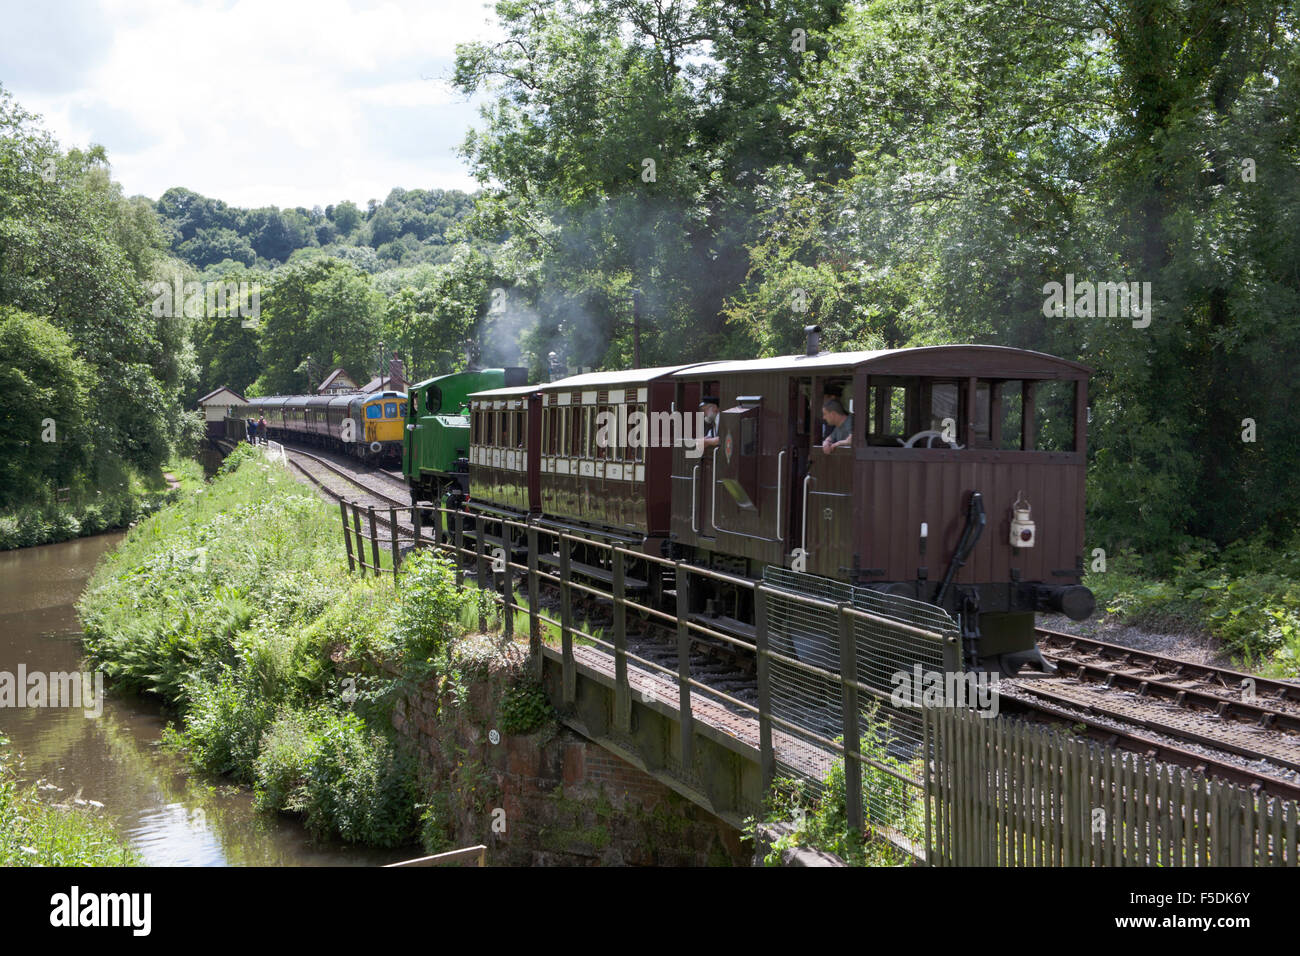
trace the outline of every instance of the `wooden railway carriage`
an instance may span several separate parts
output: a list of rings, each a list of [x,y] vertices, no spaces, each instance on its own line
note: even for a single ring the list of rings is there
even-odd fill
[[[757,578],[765,565],[779,565],[939,604],[961,621],[969,663],[997,663],[1010,672],[1034,658],[1033,617],[1036,610],[1060,610],[1081,620],[1092,612],[1092,595],[1081,585],[1088,368],[1040,353],[991,346],[944,346],[854,353],[826,353],[704,365],[675,373],[676,404],[691,408],[706,394],[721,398],[719,444],[701,461],[678,449],[673,454],[671,534],[674,554]],[[851,446],[823,452],[822,406],[832,396],[853,414]],[[748,609],[736,606],[730,613],[743,618]]]
[[[636,416],[672,415],[674,387],[671,374],[687,366],[583,374],[543,385],[478,392],[471,396],[470,487],[474,507],[519,518],[531,513],[543,516],[540,562],[554,565],[559,544],[554,532],[564,532],[659,554],[667,540],[671,507],[669,483],[672,449],[667,442],[650,442],[644,424],[639,434],[634,431]],[[575,572],[608,583],[610,576],[608,552],[600,548],[570,548]],[[635,561],[628,569],[627,587],[662,592],[663,582],[660,565]],[[518,531],[509,534],[516,549],[524,543]],[[489,532],[486,542],[495,547],[503,542]],[[677,434],[671,428],[660,438]]]
[[[541,396],[540,491],[543,515],[586,527],[598,538],[657,550],[670,531],[672,505],[669,488],[673,449],[660,433],[652,436],[644,424],[639,437],[634,432],[635,424],[683,411],[674,407],[674,373],[690,366],[668,367],[578,375],[538,387]]]
[[[536,385],[477,392],[469,395],[471,430],[471,442],[469,463],[470,499],[497,504],[519,515],[540,513],[540,457],[532,452],[539,446],[541,427],[541,396]]]

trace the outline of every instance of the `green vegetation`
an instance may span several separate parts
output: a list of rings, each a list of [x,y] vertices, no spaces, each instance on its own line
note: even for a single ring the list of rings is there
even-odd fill
[[[42,800],[35,788],[22,786],[17,779],[18,768],[7,738],[0,736],[0,866],[141,866],[142,860],[116,833],[110,823],[88,806],[54,805]]]
[[[554,716],[554,710],[542,687],[534,682],[523,681],[508,689],[502,698],[500,709],[501,721],[501,731],[506,734],[515,735],[527,734],[541,727]]]
[[[27,519],[59,503],[62,488],[75,499],[88,500],[101,490],[106,497],[128,472],[150,477],[173,451],[192,448],[202,424],[182,407],[182,395],[196,378],[186,322],[152,315],[146,305],[145,285],[166,260],[163,235],[148,201],[125,198],[109,177],[107,158],[101,147],[65,152],[0,88],[0,443],[6,451],[0,469],[0,514]],[[41,535],[29,530],[23,538],[39,541]]]
[[[765,817],[749,819],[747,831],[753,839],[761,823],[795,823],[792,829],[774,841],[764,859],[767,866],[779,865],[784,850],[804,846],[831,853],[853,866],[894,866],[910,864],[911,856],[884,836],[887,831],[920,845],[924,837],[924,797],[921,790],[870,764],[863,764],[861,801],[868,821],[865,834],[854,834],[848,823],[844,760],[834,761],[818,792],[801,779],[777,779],[772,788]],[[883,766],[920,780],[920,761],[903,762],[888,753],[887,724],[873,722],[860,739],[861,754]]]
[[[1193,628],[1217,637],[1225,651],[1246,668],[1279,677],[1300,677],[1300,534],[1280,547],[1272,547],[1269,535],[1263,533],[1220,550],[1207,542],[1181,552],[1171,572],[1160,573],[1131,550],[1109,558],[1106,572],[1089,574],[1086,583],[1097,596],[1099,609],[1135,625],[1179,631]]]
[[[324,207],[281,209],[273,206],[254,209],[236,208],[178,186],[166,191],[154,205],[174,254],[200,269],[228,262],[265,269],[317,252],[329,255],[340,253],[366,266],[367,271],[445,261],[452,253],[451,239],[456,223],[468,213],[473,198],[460,190],[393,189],[383,202],[372,201],[364,212],[350,201]]]
[[[159,471],[146,480],[133,469],[124,469],[112,479],[105,477],[111,473],[107,467],[100,470],[107,491],[93,491],[87,488],[69,489],[65,500],[56,499],[43,504],[19,505],[0,514],[0,551],[58,542],[124,528],[176,500],[184,494],[184,489],[168,489]]]
[[[202,770],[226,775],[253,787],[259,807],[302,814],[312,832],[376,846],[398,846],[415,840],[421,827],[415,763],[399,746],[390,720],[397,687],[428,678],[453,679],[449,644],[457,635],[466,592],[457,589],[450,564],[426,551],[407,559],[399,589],[390,579],[349,576],[340,552],[337,513],[252,448],[240,448],[209,486],[134,528],[94,574],[80,604],[88,659],[120,687],[162,697],[177,719],[168,736]]]

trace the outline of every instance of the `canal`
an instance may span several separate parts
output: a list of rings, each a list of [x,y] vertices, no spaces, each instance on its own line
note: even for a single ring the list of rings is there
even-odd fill
[[[256,812],[249,792],[226,781],[196,775],[180,756],[160,745],[165,719],[158,708],[135,697],[119,697],[109,690],[100,716],[87,717],[83,709],[0,707],[0,732],[24,758],[23,779],[37,783],[50,802],[94,801],[150,865],[220,866],[227,865],[376,865],[420,855],[418,848],[389,851],[360,850],[342,845],[314,843],[296,819]],[[97,560],[122,538],[121,532],[55,544],[0,553],[0,671],[70,672],[83,670],[81,639],[74,606]]]

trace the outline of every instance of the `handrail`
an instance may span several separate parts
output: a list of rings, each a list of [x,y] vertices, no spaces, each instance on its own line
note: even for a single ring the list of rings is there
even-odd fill
[[[460,849],[385,865],[384,868],[391,868],[415,866],[436,866],[446,863],[458,862],[475,858],[479,867],[485,866],[487,846],[482,844]]]
[[[691,498],[691,522],[692,532],[698,536],[699,530],[697,523],[697,483],[700,467],[698,464],[693,467],[692,475]]]
[[[807,517],[808,511],[808,490],[809,482],[814,480],[813,476],[810,474],[805,476],[803,487],[802,520],[802,538],[801,547],[806,561],[807,553],[807,547],[808,525]]]
[[[712,472],[711,476],[712,488],[712,498],[710,520],[711,525],[716,533],[718,529],[716,522],[716,503],[717,499],[716,494],[718,481],[717,480],[717,464],[716,460],[719,447],[715,446],[712,461]]]
[[[777,470],[776,515],[776,538],[779,543],[783,543],[784,540],[781,527],[784,508],[782,498],[784,471],[783,463],[788,449],[782,448],[778,456]]]

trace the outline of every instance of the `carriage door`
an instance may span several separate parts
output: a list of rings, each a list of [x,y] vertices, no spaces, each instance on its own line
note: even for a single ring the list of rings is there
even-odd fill
[[[715,497],[715,462],[721,447],[719,443],[709,447],[697,462],[700,469],[699,480],[697,484],[697,500],[698,524],[701,536],[712,538],[716,536],[715,525],[716,517],[713,512]],[[697,403],[705,397],[713,397],[719,399],[719,414],[715,429],[721,429],[721,407],[720,383],[716,381],[707,381],[702,384],[699,398],[695,407],[683,409],[684,414],[693,414],[699,411]]]
[[[850,447],[837,448],[829,454],[823,451],[822,442],[831,429],[822,423],[822,407],[827,398],[838,398],[849,413],[853,411],[851,377],[814,377],[810,404],[811,432],[810,440],[805,446],[808,450],[808,468],[800,489],[800,513],[806,525],[802,530],[802,540],[807,551],[807,571],[829,577],[844,578],[852,571],[852,528],[853,524],[852,485],[854,450]]]

